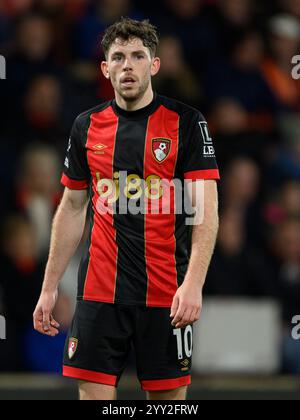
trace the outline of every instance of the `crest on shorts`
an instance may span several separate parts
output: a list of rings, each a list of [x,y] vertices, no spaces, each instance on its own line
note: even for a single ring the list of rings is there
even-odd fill
[[[68,349],[68,353],[69,359],[72,359],[75,354],[76,351],[78,346],[78,339],[74,338],[70,338],[69,341]]]
[[[170,139],[162,138],[153,138],[152,141],[152,152],[154,157],[157,162],[162,163],[168,156],[170,152],[171,146],[171,141]]]

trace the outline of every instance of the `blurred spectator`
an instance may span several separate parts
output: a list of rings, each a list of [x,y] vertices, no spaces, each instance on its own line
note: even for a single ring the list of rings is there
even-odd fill
[[[62,10],[66,10],[71,14],[73,10],[73,13],[81,11],[85,9],[90,2],[90,0],[38,0],[36,5],[35,6],[41,10],[42,10],[50,15],[55,15],[56,17],[57,12],[61,12]]]
[[[272,139],[257,128],[258,121],[254,115],[253,117],[256,122],[253,125],[251,117],[245,108],[237,101],[231,98],[223,98],[216,102],[211,113],[211,129],[215,142],[216,150],[221,166],[225,165],[229,162],[236,156],[242,155],[250,158],[261,164],[265,157],[265,152]],[[262,122],[261,126],[265,124]]]
[[[276,199],[271,201],[266,205],[265,214],[265,219],[268,224],[273,227],[292,217],[300,217],[300,183],[293,180],[290,180],[283,184]]]
[[[17,19],[30,12],[33,8],[36,0],[0,0],[0,48],[1,46],[1,41],[5,40],[4,47],[4,51],[7,52],[12,46],[13,28]]]
[[[11,23],[6,13],[5,5],[4,4],[3,0],[0,0],[0,47],[1,51],[4,51],[7,46],[6,44],[9,40],[9,37],[11,29]]]
[[[281,203],[283,211],[286,214],[287,218],[294,217],[300,217],[300,185],[298,182],[294,181],[289,181],[291,182],[286,183],[281,193]]]
[[[240,34],[250,29],[254,26],[255,16],[256,18],[255,2],[248,0],[216,0],[217,6],[216,22],[220,25],[218,32],[218,44],[223,47],[224,52],[231,50],[231,46],[240,38]]]
[[[295,219],[291,218],[283,222],[275,229],[272,242],[270,246],[275,259],[273,263],[274,273],[274,278],[277,279],[277,296],[282,305],[283,319],[287,325],[290,325],[293,317],[299,313],[300,301],[300,219]]]
[[[246,245],[257,246],[261,249],[263,239],[262,216],[260,204],[260,184],[261,174],[259,168],[255,162],[249,158],[237,157],[229,164],[223,176],[223,183],[221,193],[221,208],[224,212],[228,212],[238,214],[244,226],[246,238]]]
[[[34,4],[34,0],[2,0],[3,6],[5,11],[11,16],[19,16],[29,11],[33,5]]]
[[[60,187],[59,183],[60,167],[57,155],[52,149],[40,145],[36,145],[27,150],[22,159],[20,170],[18,174],[15,197],[14,198],[15,207],[25,215],[30,221],[35,234],[36,246],[36,252],[38,257],[46,256],[49,246],[52,221],[53,216],[60,199]]]
[[[246,207],[256,198],[258,194],[260,174],[259,169],[255,163],[249,159],[240,157],[242,158],[237,158],[231,162],[224,177],[223,190],[224,193],[223,198],[223,204],[227,207],[232,207],[239,210],[240,215]]]
[[[76,57],[84,60],[89,59],[98,59],[101,54],[100,42],[104,31],[109,25],[122,16],[127,16],[136,19],[141,19],[142,15],[138,11],[134,10],[133,4],[131,0],[95,0],[91,2],[91,6],[86,14],[78,23],[75,29],[74,46]]]
[[[47,58],[50,54],[52,45],[53,37],[53,33],[51,29],[51,25],[50,21],[45,18],[41,15],[29,15],[29,16],[21,20],[19,27],[17,29],[17,42],[18,52],[24,55],[28,60],[37,61],[43,60]]]
[[[281,128],[280,133],[281,141],[276,149],[274,149],[268,158],[268,164],[269,180],[270,186],[277,187],[287,180],[294,179],[300,182],[300,116],[292,115],[286,115],[280,120],[281,124]]]
[[[251,26],[254,15],[254,2],[250,0],[217,0],[217,3],[224,20],[233,28],[236,28],[236,30]]]
[[[240,104],[247,112],[248,121],[251,125],[251,128],[263,131],[269,131],[272,126],[272,117],[278,109],[278,104],[263,76],[261,72],[260,67],[264,57],[264,46],[262,37],[257,31],[240,33],[239,39],[232,45],[230,59],[221,59],[218,57],[207,66],[205,74],[206,91],[211,105],[223,98],[231,98]]]
[[[89,1],[85,0],[64,0],[65,9],[66,11],[66,15],[73,19],[78,19],[83,16],[84,13],[88,5]]]
[[[225,98],[216,103],[212,116],[214,123],[214,131],[218,134],[222,134],[230,136],[245,132],[248,126],[248,121],[247,114],[244,108],[237,102],[233,99],[229,98]],[[242,145],[242,149],[243,147],[246,145]]]
[[[185,21],[192,20],[194,17],[199,15],[202,8],[203,2],[202,0],[188,0],[184,2],[183,2],[179,0],[166,0],[166,3],[170,10],[176,15],[183,21]]]
[[[45,71],[50,72],[50,69],[55,69],[51,60],[51,53],[53,45],[53,27],[51,21],[42,15],[36,14],[29,14],[21,18],[16,27],[15,36],[15,44],[13,54],[11,58],[11,76],[17,81],[22,82],[25,84],[35,75]],[[18,64],[22,66],[18,69]]]
[[[73,314],[72,305],[68,296],[60,292],[53,314],[54,319],[60,324],[59,331],[60,332],[55,338],[43,335],[34,330],[31,325],[24,335],[24,344],[23,348],[24,352],[25,366],[26,369],[34,372],[55,373],[61,373],[62,365],[63,352],[68,330],[72,320]]]
[[[0,109],[4,116],[4,125],[9,128],[15,125],[15,115],[21,115],[23,98],[29,83],[36,77],[41,74],[53,74],[57,76],[61,74],[61,70],[51,55],[53,44],[53,32],[51,22],[47,19],[40,15],[29,15],[21,18],[15,30],[15,41],[12,46],[11,51],[7,53],[7,71],[9,74],[2,93],[3,96],[0,105]]]
[[[262,70],[266,81],[272,90],[274,95],[281,104],[284,111],[300,112],[300,80],[295,80],[291,77],[292,65],[291,61],[293,56],[299,53],[300,39],[300,21],[294,17],[289,15],[279,15],[272,18],[270,22],[270,35],[269,39],[271,55],[266,58],[262,66]]]
[[[25,97],[25,109],[27,121],[38,128],[50,128],[58,120],[62,104],[61,91],[56,79],[50,76],[45,75],[33,80]]]
[[[71,55],[70,44],[71,46],[71,36],[72,20],[71,16],[67,14],[66,9],[66,0],[40,0],[35,3],[38,14],[43,16],[47,18],[52,25],[52,54],[56,61],[62,64],[66,64],[69,62]]]
[[[4,222],[2,227],[0,257],[1,274],[0,283],[0,287],[3,298],[3,313],[6,319],[7,339],[1,343],[0,350],[0,371],[15,371],[24,370],[22,337],[25,330],[32,321],[32,316],[34,308],[40,292],[43,276],[44,268],[44,263],[38,262],[36,252],[36,244],[33,230],[29,222],[21,216],[17,215],[11,215]]]
[[[232,208],[224,212],[220,219],[220,226],[217,245],[208,274],[205,288],[205,292],[209,294],[225,296],[271,296],[274,292],[272,282],[272,272],[266,259],[262,248],[255,248],[247,246],[247,234],[241,213],[236,209]]]
[[[203,50],[207,48],[206,41],[203,37],[202,33],[207,33],[202,30],[202,21],[201,14],[203,7],[203,0],[189,0],[185,1],[175,0],[165,0],[165,2],[159,5],[151,20],[157,25],[161,34],[167,36],[173,35],[180,39],[183,45],[183,49],[185,56],[191,64],[198,68],[197,64],[201,65]],[[168,19],[164,18],[168,15]]]
[[[300,0],[280,0],[280,4],[283,10],[284,11],[300,19]]]
[[[56,145],[62,153],[67,135],[67,131],[62,123],[63,119],[62,110],[63,112],[63,101],[61,87],[57,79],[52,76],[46,75],[42,75],[32,80],[24,98],[23,125],[21,129],[20,137],[28,143],[31,141],[43,141],[51,145]]]
[[[251,0],[217,0],[210,6],[204,6],[210,3],[203,0],[190,0],[189,3],[201,4],[201,15],[191,8],[189,20],[186,20],[186,25],[182,27],[182,22],[178,21],[174,28],[181,39],[185,40],[184,44],[187,51],[187,55],[191,61],[199,70],[204,68],[211,62],[216,62],[217,58],[220,62],[227,59],[235,42],[240,39],[240,34],[255,26],[255,17],[254,2]]]
[[[96,105],[91,103],[83,96],[87,94],[86,88],[89,88],[88,95],[93,98],[97,97],[98,101],[103,101],[112,99],[114,94],[110,81],[105,78],[100,70],[99,62],[104,58],[101,48],[101,41],[105,28],[122,16],[128,16],[135,19],[142,19],[143,17],[139,11],[134,9],[133,0],[92,0],[89,4],[84,15],[77,20],[73,26],[73,54],[76,60],[76,66],[73,66],[72,73],[78,83],[83,83],[80,93],[83,105],[87,103],[86,109]],[[83,107],[80,112],[84,109]]]
[[[20,215],[11,215],[5,222],[3,229],[1,240],[1,274],[0,285],[3,291],[4,299],[4,312],[9,321],[13,321],[20,330],[32,321],[32,315],[37,297],[38,299],[43,277],[43,263],[38,262],[37,255],[36,242],[33,229],[28,221]]]
[[[200,88],[199,84],[191,68],[187,64],[184,59],[182,46],[180,41],[176,38],[172,36],[161,38],[158,54],[161,59],[162,66],[160,71],[154,80],[154,88],[161,94],[171,97],[175,89],[177,92],[177,99],[183,102],[188,102],[192,105],[199,107],[201,101]]]
[[[48,18],[52,22],[53,34],[53,55],[57,61],[63,64],[67,64],[71,61],[73,51],[71,47],[72,43],[72,31],[75,23],[84,16],[89,3],[87,0],[39,0],[35,2],[35,9],[39,14]]]
[[[1,151],[3,163],[0,167],[0,182],[7,185],[8,192],[12,187],[12,180],[18,170],[16,164],[24,151],[32,142],[38,142],[55,147],[62,157],[64,153],[66,141],[68,137],[70,124],[63,112],[63,100],[61,86],[57,79],[48,75],[40,75],[29,84],[27,88],[26,95],[19,95],[20,105],[15,101],[14,106],[21,109],[17,111],[7,110],[9,117],[5,118],[5,112],[1,138]],[[71,113],[70,118],[75,116]],[[6,107],[9,108],[9,102]],[[10,174],[9,178],[6,174]]]
[[[284,373],[293,374],[300,374],[300,350],[299,341],[294,340],[291,335],[291,330],[293,326],[292,320],[295,315],[299,315],[300,301],[300,217],[295,218],[290,218],[284,221],[277,226],[272,237],[272,242],[270,242],[270,248],[274,258],[273,265],[273,275],[276,282],[277,292],[277,300],[281,303],[283,324],[282,353],[282,369]],[[299,206],[299,203],[293,203],[291,207],[293,211]]]

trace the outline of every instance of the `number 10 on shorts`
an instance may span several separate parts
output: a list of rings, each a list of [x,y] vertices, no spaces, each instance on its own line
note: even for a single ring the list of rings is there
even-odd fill
[[[184,358],[183,351],[184,349],[185,355],[186,357],[190,358],[192,354],[192,344],[193,346],[192,337],[192,329],[191,325],[189,325],[183,330],[179,328],[173,330],[173,334],[176,336],[177,342],[178,359],[181,360]]]

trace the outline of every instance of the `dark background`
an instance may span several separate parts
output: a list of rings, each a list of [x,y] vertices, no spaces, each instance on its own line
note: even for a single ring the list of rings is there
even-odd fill
[[[7,341],[0,341],[0,372],[60,372],[62,348],[73,309],[79,250],[63,280],[56,315],[62,326],[62,333],[54,340],[35,334],[31,326],[32,313],[39,296],[48,249],[52,218],[62,193],[59,179],[71,125],[78,114],[113,96],[112,88],[100,73],[101,52],[100,42],[104,29],[122,15],[139,19],[148,18],[157,26],[161,39],[158,53],[162,62],[161,72],[153,81],[155,90],[197,107],[207,118],[214,141],[222,179],[219,185],[220,199],[220,228],[217,245],[208,276],[205,291],[206,296],[227,297],[270,298],[279,304],[281,319],[280,365],[277,373],[300,375],[300,342],[290,338],[291,319],[300,312],[300,81],[292,78],[292,57],[300,53],[300,0],[256,1],[252,0],[170,0],[146,2],[127,0],[0,0],[0,52],[7,60],[7,80],[0,80],[0,240],[0,313],[7,318]]]

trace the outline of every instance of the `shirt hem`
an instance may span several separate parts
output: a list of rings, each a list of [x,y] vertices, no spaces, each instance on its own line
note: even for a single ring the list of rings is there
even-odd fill
[[[172,304],[172,303],[167,304],[159,303],[147,304],[146,306],[146,302],[138,301],[132,301],[126,302],[118,300],[113,301],[100,298],[97,299],[93,297],[84,296],[86,297],[79,296],[78,298],[77,296],[77,301],[86,301],[102,303],[116,304],[123,305],[134,306],[155,307],[167,308],[171,308]]]

